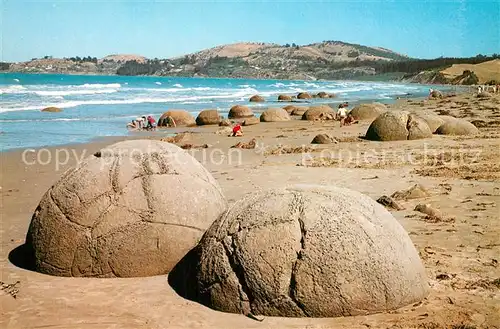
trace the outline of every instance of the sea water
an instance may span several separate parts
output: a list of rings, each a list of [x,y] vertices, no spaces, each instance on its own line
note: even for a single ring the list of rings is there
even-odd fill
[[[415,97],[426,95],[430,86],[411,84],[347,81],[308,81],[233,79],[124,76],[107,76],[0,73],[0,143],[2,151],[17,148],[37,147],[86,142],[98,137],[109,136],[124,136],[130,133],[126,128],[126,124],[138,116],[151,115],[158,119],[161,114],[170,109],[186,109],[195,117],[202,109],[218,109],[222,115],[227,115],[230,107],[236,104],[243,104],[253,107],[254,112],[258,113],[270,106],[284,106],[288,103],[276,103],[277,94],[295,94],[302,91],[313,93],[322,91],[337,94],[337,99],[313,99],[313,103],[330,103],[372,101],[390,102],[398,97],[408,95]],[[264,103],[248,103],[248,98],[257,93],[270,101]],[[57,113],[42,112],[39,110],[50,106],[60,107],[64,111]]]

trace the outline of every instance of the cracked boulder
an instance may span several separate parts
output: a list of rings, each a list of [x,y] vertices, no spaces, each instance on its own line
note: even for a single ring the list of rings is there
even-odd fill
[[[367,314],[393,310],[422,300],[429,292],[425,272],[417,251],[406,232],[394,217],[385,209],[370,198],[357,192],[343,188],[308,185],[302,185],[255,194],[238,201],[213,224],[196,247],[185,256],[169,275],[169,282],[180,295],[220,311],[257,315],[293,317],[331,317]]]
[[[67,171],[43,196],[33,215],[25,242],[35,271],[60,276],[111,277],[137,277],[158,275],[168,273],[183,256],[197,244],[206,230],[218,216],[226,210],[226,202],[219,186],[209,172],[189,154],[173,144],[149,140],[134,140],[114,144],[89,157],[76,167]]]
[[[387,141],[412,140],[428,138],[432,137],[432,133],[426,121],[415,115],[405,111],[389,111],[380,115],[372,122],[367,131],[366,135],[366,139],[376,141]]]

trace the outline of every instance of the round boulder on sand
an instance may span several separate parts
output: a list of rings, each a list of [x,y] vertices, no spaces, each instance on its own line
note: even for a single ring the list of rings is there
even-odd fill
[[[245,118],[254,116],[254,115],[252,111],[249,107],[242,105],[236,105],[232,107],[231,106],[230,112],[229,110],[228,117],[229,119],[236,118]]]
[[[335,94],[329,94],[325,92],[318,92],[316,96],[319,98],[334,98],[336,97]]]
[[[212,110],[204,110],[200,112],[196,119],[196,124],[200,126],[203,125],[209,125],[218,124],[222,120],[218,111],[214,109],[210,109]]]
[[[226,202],[218,183],[204,167],[191,156],[175,145],[166,142],[147,140],[133,140],[114,144],[87,158],[78,167],[68,170],[43,196],[33,215],[26,240],[27,249],[31,252],[34,269],[43,273],[60,276],[109,277],[137,277],[167,274],[183,256],[196,245],[205,231],[220,214],[226,210]]]
[[[455,118],[448,118],[436,131],[437,134],[444,135],[474,135],[480,132],[478,128],[468,121],[463,119]]]
[[[421,118],[426,122],[430,129],[432,133],[435,133],[436,131],[445,121],[442,116],[432,113],[415,113],[415,115]]]
[[[387,107],[384,104],[380,103],[372,103],[370,104],[361,104],[355,107],[349,112],[353,117],[356,120],[371,120],[376,118],[383,113],[387,111]]]
[[[292,101],[292,96],[286,95],[279,95],[278,97],[278,101]]]
[[[333,137],[327,134],[319,134],[315,136],[311,143],[314,144],[327,144],[338,143],[338,141]]]
[[[312,97],[309,93],[305,92],[300,92],[299,94],[298,92],[297,99],[311,99]]]
[[[489,92],[485,91],[480,92],[482,93],[478,93],[477,97],[479,98],[483,98],[488,99],[486,98],[491,98],[492,95]]]
[[[288,121],[291,119],[288,113],[285,109],[279,108],[269,108],[261,114],[260,119],[261,122],[273,122]]]
[[[366,139],[370,140],[379,141],[415,140],[432,137],[432,133],[426,122],[422,119],[405,111],[389,111],[382,114],[373,121],[369,127],[366,134]]]
[[[309,108],[310,107],[296,107],[291,113],[291,115],[296,116],[301,116],[301,118],[304,114]]]
[[[335,111],[330,107],[326,105],[323,105],[319,106],[315,106],[311,107],[306,111],[304,113],[302,117],[302,120],[308,120],[312,121],[319,120],[330,120],[334,119],[335,115]]]
[[[260,123],[260,121],[258,117],[252,116],[254,117],[246,118],[243,122],[243,126],[247,126],[254,125]]]
[[[289,317],[333,317],[366,314],[390,311],[422,300],[429,293],[425,271],[417,251],[407,233],[395,218],[381,205],[363,194],[344,188],[308,185],[269,191],[254,195],[238,201],[211,226],[200,242],[176,267],[169,275],[169,283],[183,296],[197,301],[219,311],[258,315]]]
[[[47,107],[43,109],[42,108],[41,112],[51,112],[53,113],[58,112],[62,112],[62,110],[60,108],[56,107]]]
[[[265,102],[265,100],[262,96],[258,95],[256,95],[252,96],[249,100],[251,102]]]
[[[186,126],[195,125],[196,123],[195,119],[194,118],[188,111],[182,110],[170,110],[166,112],[159,118],[158,122],[158,126],[166,126],[167,124],[167,117],[170,116],[173,118],[177,126]]]

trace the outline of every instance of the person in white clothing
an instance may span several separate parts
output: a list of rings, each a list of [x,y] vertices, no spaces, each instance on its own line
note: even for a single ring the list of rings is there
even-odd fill
[[[342,127],[344,125],[346,117],[347,117],[347,112],[345,106],[345,104],[340,104],[338,108],[337,115],[340,121],[340,127]]]

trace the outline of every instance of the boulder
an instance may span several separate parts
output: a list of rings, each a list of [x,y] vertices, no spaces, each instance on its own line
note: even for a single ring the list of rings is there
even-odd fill
[[[430,196],[429,192],[422,186],[420,184],[416,184],[410,188],[406,190],[397,191],[392,194],[391,197],[396,200],[409,200],[414,199],[425,198]]]
[[[338,143],[338,141],[333,137],[327,134],[319,134],[315,136],[311,143],[314,144],[327,144]]]
[[[211,110],[204,110],[200,112],[196,119],[196,124],[200,126],[203,125],[209,125],[218,124],[221,122],[221,118],[219,113],[218,110],[214,109],[209,109]]]
[[[257,117],[253,116],[253,117],[248,118],[243,121],[243,126],[247,126],[254,125],[260,123],[260,119]]]
[[[42,108],[41,112],[51,112],[53,113],[58,112],[62,112],[62,109],[61,109],[57,107],[47,107],[43,109]]]
[[[444,135],[474,135],[479,133],[479,129],[467,120],[449,117],[436,131],[437,134]]]
[[[252,111],[249,107],[242,105],[236,105],[232,107],[231,106],[230,112],[229,110],[228,117],[229,119],[238,118],[242,118],[253,117],[254,115]]]
[[[287,111],[290,115],[293,111],[293,110],[297,108],[297,106],[293,105],[288,105],[282,108]]]
[[[167,117],[170,116],[173,118],[177,126],[186,126],[195,125],[196,123],[195,119],[194,118],[188,111],[182,110],[170,110],[166,112],[159,118],[158,122],[158,126],[166,126],[167,124]]]
[[[307,107],[296,107],[296,108],[292,110],[291,115],[296,116],[301,116],[301,118],[304,114],[309,108]]]
[[[430,98],[435,99],[442,99],[443,97],[443,95],[441,91],[437,90],[433,90],[430,94]]]
[[[111,145],[89,157],[76,167],[69,170],[45,193],[33,215],[26,239],[26,246],[35,270],[42,273],[59,276],[90,277],[139,277],[167,274],[185,254],[196,245],[205,231],[220,214],[226,210],[226,202],[218,183],[205,168],[190,155],[175,145],[159,141],[147,140],[131,140]]]
[[[333,120],[335,117],[335,111],[330,107],[326,105],[323,105],[319,106],[315,106],[311,107],[306,111],[304,113],[302,117],[302,120],[316,121],[317,120]]]
[[[483,98],[486,99],[491,98],[492,95],[488,92],[487,91],[483,91],[479,93],[478,93],[477,97],[479,98]]]
[[[287,111],[281,108],[269,108],[261,114],[260,119],[261,122],[273,122],[290,121],[291,119]]]
[[[363,194],[339,187],[306,185],[274,190],[253,194],[237,202],[214,223],[203,237],[199,245],[183,258],[169,276],[169,282],[180,295],[199,302],[219,311],[257,315],[289,317],[330,317],[362,315],[393,310],[420,301],[427,296],[429,290],[425,271],[418,253],[407,233],[395,218],[382,206]]]
[[[387,111],[375,119],[368,128],[366,135],[366,139],[370,140],[379,141],[415,140],[416,139],[420,139],[432,137],[432,133],[426,122],[422,119],[405,111]]]
[[[291,97],[293,96],[285,95],[278,95],[278,101],[292,101],[293,98]]]
[[[228,119],[223,119],[219,122],[219,126],[231,126],[232,124],[232,122]]]
[[[445,119],[441,116],[437,115],[433,113],[422,113],[416,112],[415,115],[421,118],[426,122],[429,127],[430,131],[434,134],[438,128],[445,122]]]
[[[252,96],[249,100],[251,102],[265,102],[265,100],[262,96],[256,95]]]
[[[472,123],[475,127],[479,128],[483,128],[488,127],[488,123],[486,121],[482,120],[473,120],[472,122],[471,120],[471,125]]]
[[[395,200],[391,197],[384,195],[377,199],[377,201],[378,203],[386,207],[387,208],[399,211],[402,210],[406,209]]]
[[[312,97],[309,93],[305,92],[300,92],[299,94],[298,92],[297,99],[311,99]]]
[[[369,104],[361,104],[355,107],[349,112],[353,117],[356,120],[372,120],[376,118],[380,115],[388,110],[387,108],[384,104],[380,103],[371,103]]]
[[[329,94],[325,92],[320,92],[315,95],[319,98],[334,98],[336,97],[335,94]]]

